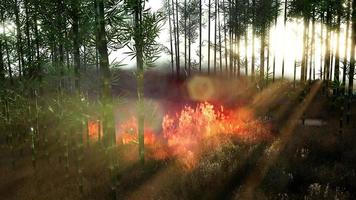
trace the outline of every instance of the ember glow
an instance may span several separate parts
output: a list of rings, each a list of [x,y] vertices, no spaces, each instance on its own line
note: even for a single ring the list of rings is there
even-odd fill
[[[137,121],[136,117],[131,117],[130,119],[120,125],[119,129],[120,131],[118,140],[119,143],[121,139],[123,144],[138,144],[138,134]],[[145,125],[144,131],[145,129],[145,134],[144,141],[145,145],[151,145],[155,143],[155,135],[151,128],[149,126]]]
[[[201,155],[215,148],[220,145],[235,141],[247,143],[257,143],[264,140],[268,140],[273,138],[267,125],[259,120],[255,119],[251,110],[244,108],[227,110],[222,106],[218,106],[205,102],[199,104],[194,107],[190,106],[186,106],[179,112],[172,114],[167,114],[163,117],[162,124],[162,128],[160,133],[156,133],[145,123],[145,143],[149,156],[154,159],[164,159],[173,157],[179,159],[187,168],[192,168],[199,159]],[[120,125],[118,141],[123,144],[138,143],[137,130],[137,121],[135,117],[131,117],[130,119]]]
[[[102,125],[101,127],[101,123],[100,121],[95,119],[96,120],[90,119],[92,120],[88,120],[88,138],[93,141],[98,141],[100,139],[102,130],[101,129]]]

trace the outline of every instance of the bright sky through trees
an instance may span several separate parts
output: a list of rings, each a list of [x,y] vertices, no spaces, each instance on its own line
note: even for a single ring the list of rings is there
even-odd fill
[[[301,19],[289,18],[285,29],[283,20],[284,12],[284,5],[282,2],[281,11],[277,22],[277,26],[272,25],[270,29],[270,56],[276,56],[276,76],[281,76],[281,68],[283,56],[285,57],[285,72],[287,77],[293,78],[294,64],[295,58],[300,64],[303,51],[303,22]],[[319,73],[320,60],[321,60],[320,56],[325,53],[325,43],[322,47],[320,42],[321,36],[321,27],[320,23],[315,23],[316,34],[315,43],[315,60],[316,74]],[[163,27],[163,28],[158,39],[161,44],[168,48],[169,46],[169,33],[168,20]],[[206,45],[208,37],[207,24],[203,28],[203,40],[205,44],[203,48],[203,68],[206,68],[207,64],[207,45]],[[166,53],[162,53],[160,58],[157,63],[157,68],[165,67],[169,70],[170,57]],[[341,60],[342,59],[345,51],[345,45],[346,25],[342,24],[341,30],[340,49]],[[163,0],[150,0],[146,6],[151,8],[152,10],[157,11],[163,9]],[[126,56],[121,53],[127,51],[124,49],[119,52],[114,52],[110,57],[113,62],[114,58],[116,62],[123,59],[121,58]],[[198,52],[198,40],[192,45],[193,59],[198,60],[198,55],[194,52]],[[249,30],[248,52],[249,58],[249,63],[251,60],[252,45],[251,38],[251,30]],[[123,62],[128,65],[123,68],[135,68],[135,63],[126,58]],[[335,34],[332,34],[332,49],[335,49],[337,39]],[[244,57],[246,53],[243,44],[240,47],[240,53],[241,57]],[[258,55],[260,43],[256,41],[255,48],[256,55]],[[208,0],[203,0],[203,10],[207,8]],[[214,37],[214,26],[211,26],[211,41]],[[207,22],[207,13],[204,13],[203,21]],[[296,76],[300,76],[299,65]],[[181,41],[180,46],[184,46],[184,42]],[[270,58],[270,65],[272,65],[273,60]],[[325,25],[323,28],[325,37]],[[259,61],[257,57],[257,66]],[[213,48],[209,51],[213,52]],[[311,34],[311,28],[309,30]]]

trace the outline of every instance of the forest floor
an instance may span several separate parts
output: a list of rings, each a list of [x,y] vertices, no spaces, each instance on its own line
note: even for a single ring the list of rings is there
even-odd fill
[[[356,165],[354,161],[356,157],[356,106],[351,112],[351,121],[347,124],[344,116],[343,127],[340,133],[340,109],[334,105],[334,99],[325,97],[320,88],[310,90],[303,101],[298,99],[299,93],[282,95],[280,90],[288,90],[279,86],[261,93],[257,99],[264,100],[254,102],[252,106],[258,116],[267,116],[277,137],[272,141],[259,144],[245,144],[237,142],[214,150],[207,154],[203,155],[194,169],[186,170],[173,158],[160,161],[148,160],[143,167],[134,156],[129,160],[126,155],[136,155],[137,147],[119,145],[115,152],[119,163],[115,172],[115,176],[118,181],[114,182],[110,172],[110,158],[112,154],[104,149],[101,144],[91,144],[83,150],[83,161],[79,163],[76,155],[78,151],[74,148],[69,150],[69,169],[65,169],[64,146],[56,145],[56,141],[50,139],[47,157],[43,152],[38,152],[35,168],[32,163],[30,148],[26,147],[22,152],[14,152],[7,146],[5,137],[0,137],[0,199],[40,200],[45,199],[111,199],[115,196],[119,199],[250,199],[356,199]],[[317,119],[323,122],[320,126],[310,126],[301,124],[300,119]],[[115,195],[111,192],[112,183],[116,183],[115,188]],[[82,176],[83,180],[82,192],[79,185]],[[79,172],[81,167],[83,171],[81,176]]]

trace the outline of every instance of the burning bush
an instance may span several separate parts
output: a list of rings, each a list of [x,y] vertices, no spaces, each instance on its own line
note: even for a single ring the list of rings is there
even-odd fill
[[[156,133],[145,123],[145,144],[149,153],[149,156],[155,159],[165,159],[169,157],[175,157],[189,167],[194,166],[194,164],[199,158],[201,154],[222,145],[232,141],[238,141],[248,143],[254,143],[271,138],[270,130],[267,125],[259,120],[254,119],[252,111],[248,109],[227,110],[222,106],[215,106],[209,103],[206,102],[198,104],[195,108],[191,106],[185,106],[180,112],[173,114],[167,114],[163,117],[161,134]],[[137,143],[137,122],[135,117],[132,118],[120,125],[120,138],[123,144]]]

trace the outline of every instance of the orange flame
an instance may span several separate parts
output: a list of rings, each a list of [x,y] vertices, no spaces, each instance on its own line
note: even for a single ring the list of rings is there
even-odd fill
[[[101,136],[101,122],[98,120],[88,120],[88,134],[89,138],[87,139],[95,141],[99,140],[99,139]]]
[[[144,139],[147,149],[150,154],[149,156],[155,159],[164,159],[168,157],[176,157],[188,168],[192,168],[198,160],[200,155],[208,150],[224,143],[228,140],[237,140],[249,143],[254,143],[271,138],[269,128],[259,120],[254,119],[252,111],[248,109],[226,110],[222,105],[218,109],[212,104],[206,102],[200,103],[194,108],[190,106],[185,106],[180,112],[173,115],[168,114],[163,117],[162,126],[162,134],[157,134],[145,123],[145,130]],[[134,116],[126,122],[121,124],[119,134],[123,144],[138,143],[137,136],[137,121]]]
[[[117,138],[117,142],[122,142],[122,144],[138,144],[138,135],[137,120],[135,117],[131,117],[129,120],[124,123],[122,123],[119,127],[120,132],[118,133],[119,137]],[[149,126],[145,125],[144,130],[145,131],[144,136],[144,142],[146,145],[150,145],[154,144],[155,140],[155,135],[151,128]]]

